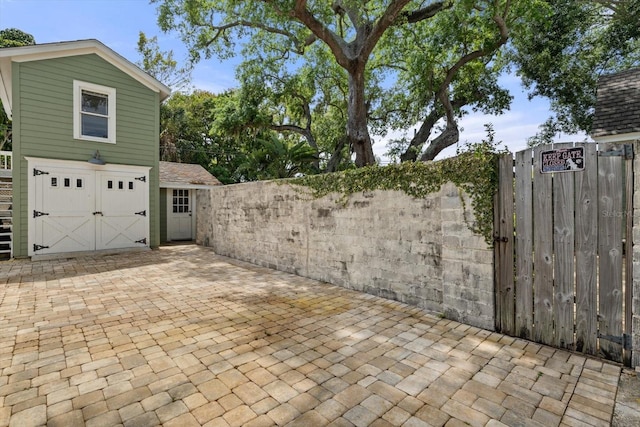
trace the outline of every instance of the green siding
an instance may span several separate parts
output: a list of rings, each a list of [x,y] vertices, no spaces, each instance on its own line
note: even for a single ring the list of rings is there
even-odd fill
[[[149,184],[150,210],[150,247],[158,247],[160,240],[159,211],[160,206],[158,166],[159,116],[159,95],[95,54],[84,55],[12,64],[13,86],[13,107],[14,187],[14,193],[20,200],[14,207],[14,256],[27,256],[28,231],[27,204],[27,163],[24,156],[57,159],[87,161],[96,150],[100,150],[101,157],[109,164],[121,164],[151,167]],[[116,88],[116,144],[77,140],[73,139],[73,79]]]
[[[159,214],[160,222],[160,242],[163,243],[167,242],[167,223],[168,219],[167,212],[167,193],[171,189],[161,188],[160,191],[160,210]]]

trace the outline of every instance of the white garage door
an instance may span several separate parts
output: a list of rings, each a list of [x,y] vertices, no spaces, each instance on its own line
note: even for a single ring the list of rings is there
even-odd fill
[[[39,162],[29,160],[29,255],[33,255],[149,246],[148,195],[148,168],[137,168],[119,165],[94,166],[80,162],[47,161],[41,158]]]
[[[96,218],[96,249],[108,249],[125,248],[141,246],[148,246],[148,224],[147,217],[148,211],[147,176],[132,172],[97,172],[97,192],[96,207],[97,211]]]

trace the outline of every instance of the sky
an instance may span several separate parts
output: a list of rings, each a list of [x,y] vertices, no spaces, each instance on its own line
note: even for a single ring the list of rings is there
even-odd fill
[[[156,6],[147,0],[0,0],[0,29],[16,28],[33,35],[37,43],[41,43],[87,39],[97,39],[132,62],[140,61],[140,57],[136,50],[139,31],[144,32],[149,38],[157,35],[160,48],[164,51],[173,50],[175,60],[187,59],[187,50],[176,33],[164,33],[158,28]],[[514,99],[510,111],[498,116],[489,116],[478,113],[471,113],[462,119],[460,125],[461,129],[460,144],[468,142],[478,142],[486,136],[485,124],[492,123],[496,133],[495,138],[514,153],[527,147],[527,138],[535,134],[538,128],[550,115],[548,100],[539,98],[530,101],[516,76],[506,75],[501,78],[502,85],[509,89]],[[192,85],[196,88],[218,93],[238,86],[234,69],[239,62],[238,58],[227,61],[214,59],[201,61],[194,70]],[[385,161],[385,141],[375,137],[374,153]],[[556,142],[583,141],[587,135],[559,135]],[[456,147],[450,147],[438,157],[455,155]],[[399,134],[390,133],[391,139]]]

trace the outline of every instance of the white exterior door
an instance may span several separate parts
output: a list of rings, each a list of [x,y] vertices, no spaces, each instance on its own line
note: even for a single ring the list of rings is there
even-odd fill
[[[142,175],[131,172],[105,172],[101,171],[97,173],[96,208],[96,250],[136,247],[140,245],[148,245],[147,239],[148,233],[148,197],[146,175]]]
[[[35,168],[32,174],[36,189],[35,204],[29,213],[30,222],[34,230],[35,237],[30,250],[42,254],[65,252],[95,250],[95,217],[92,212],[95,205],[95,175],[93,171],[86,171],[57,167],[48,167],[41,169]]]
[[[168,210],[168,227],[167,232],[169,241],[186,240],[192,240],[193,236],[193,230],[194,218],[193,213],[194,197],[193,197],[195,190],[185,189],[168,189],[168,198],[167,202]]]
[[[98,166],[83,162],[27,158],[29,178],[29,255],[35,255],[123,248],[149,247],[149,168],[123,165],[104,165]]]

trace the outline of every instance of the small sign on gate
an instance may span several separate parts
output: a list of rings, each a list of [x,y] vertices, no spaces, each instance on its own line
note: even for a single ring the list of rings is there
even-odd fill
[[[540,160],[541,168],[541,173],[568,172],[583,171],[585,166],[584,151],[584,147],[575,147],[573,148],[559,149],[546,151],[542,151]]]

